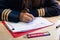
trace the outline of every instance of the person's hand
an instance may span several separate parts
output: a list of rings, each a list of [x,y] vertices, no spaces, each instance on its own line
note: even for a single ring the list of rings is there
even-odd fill
[[[20,15],[19,20],[23,22],[31,22],[34,18],[34,16],[33,15],[26,12],[27,13],[21,12]]]

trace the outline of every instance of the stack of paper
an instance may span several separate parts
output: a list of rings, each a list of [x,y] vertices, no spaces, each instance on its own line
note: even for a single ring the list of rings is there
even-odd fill
[[[52,23],[44,18],[40,17],[36,17],[32,22],[28,23],[21,22],[17,23],[7,22],[6,21],[2,22],[5,26],[3,27],[6,27],[9,32],[11,33],[14,38],[24,35],[29,33],[40,29],[45,28],[53,24],[54,23]]]
[[[8,28],[13,32],[22,32],[35,29],[44,27],[54,24],[50,22],[44,18],[40,17],[36,17],[32,22],[28,23],[21,22],[17,23],[5,22]]]

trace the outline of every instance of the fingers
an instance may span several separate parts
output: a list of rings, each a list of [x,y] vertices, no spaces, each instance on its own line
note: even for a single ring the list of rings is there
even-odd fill
[[[32,14],[26,13],[27,15],[33,19],[34,19],[34,16]]]
[[[23,20],[27,22],[31,22],[33,19],[29,16],[25,15]]]
[[[20,17],[20,21],[25,22],[31,22],[34,18],[35,17],[31,14],[27,13],[21,13]]]

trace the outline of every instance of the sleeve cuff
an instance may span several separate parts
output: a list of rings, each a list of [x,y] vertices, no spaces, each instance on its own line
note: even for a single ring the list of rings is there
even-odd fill
[[[38,10],[38,15],[41,16],[45,16],[45,9],[43,8],[39,9]]]
[[[4,9],[1,16],[2,21],[8,21],[15,22],[19,22],[19,16],[20,12],[16,11],[13,10],[13,11],[9,9]]]
[[[39,9],[30,9],[30,13],[34,16],[36,17],[45,16],[45,9],[43,8]]]
[[[19,18],[20,12],[16,11],[12,11],[9,15],[8,17],[8,21],[15,22],[19,22]]]

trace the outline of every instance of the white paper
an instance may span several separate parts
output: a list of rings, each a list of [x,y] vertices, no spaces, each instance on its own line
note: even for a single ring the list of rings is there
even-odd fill
[[[36,17],[32,22],[28,23],[21,22],[17,23],[5,22],[8,28],[13,32],[21,32],[31,30],[43,27],[48,26],[54,24],[50,22],[44,18],[40,17]],[[12,30],[13,27],[15,30]]]

